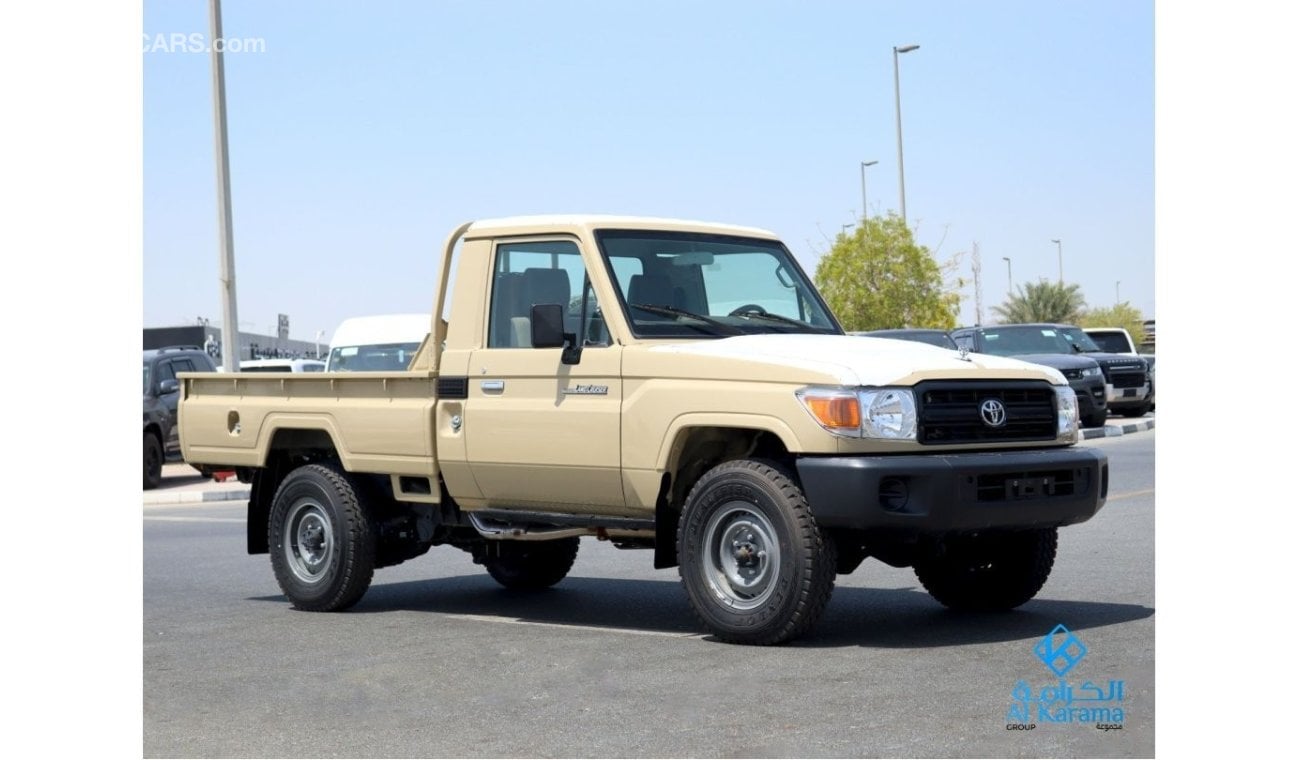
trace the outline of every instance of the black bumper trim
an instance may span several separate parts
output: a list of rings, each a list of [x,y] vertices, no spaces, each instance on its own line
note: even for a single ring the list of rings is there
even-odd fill
[[[813,514],[820,526],[860,529],[897,528],[926,532],[966,531],[999,528],[1064,526],[1089,520],[1105,502],[1108,480],[1107,457],[1097,449],[1073,447],[1030,451],[908,455],[800,457],[795,464]]]

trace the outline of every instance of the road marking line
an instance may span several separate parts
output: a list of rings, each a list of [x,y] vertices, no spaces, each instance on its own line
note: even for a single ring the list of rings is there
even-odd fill
[[[635,635],[678,638],[699,638],[707,634],[697,633],[680,633],[601,626],[595,626],[528,621],[516,618],[504,618],[496,616],[452,613],[447,613],[445,617],[479,622],[552,628],[569,631],[577,629],[605,633],[618,633]]]
[[[1113,501],[1136,497],[1155,493],[1155,488],[1140,490],[1107,496],[1107,501]]]
[[[244,518],[199,517],[169,516],[146,516],[142,518],[147,521],[197,522],[210,523],[241,523],[246,522]]]

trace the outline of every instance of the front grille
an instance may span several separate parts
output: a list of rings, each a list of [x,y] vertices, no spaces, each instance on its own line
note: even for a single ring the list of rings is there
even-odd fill
[[[1111,379],[1112,385],[1117,388],[1133,388],[1140,387],[1144,384],[1145,380],[1144,374],[1136,372],[1117,372],[1112,374]]]
[[[918,412],[918,443],[933,445],[965,443],[1053,440],[1056,436],[1057,418],[1055,392],[1048,383],[1033,381],[1004,381],[1000,382],[926,381],[916,385]],[[989,426],[981,416],[980,405],[989,398],[1000,401],[1006,409],[1006,422],[998,427]]]

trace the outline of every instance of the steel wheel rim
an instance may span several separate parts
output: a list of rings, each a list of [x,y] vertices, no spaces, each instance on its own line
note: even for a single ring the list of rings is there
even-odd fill
[[[301,498],[290,507],[285,524],[284,556],[291,571],[301,582],[312,584],[321,581],[329,571],[336,548],[332,524],[323,506],[312,498]]]
[[[746,502],[728,502],[707,523],[704,533],[705,551],[700,559],[703,575],[716,600],[735,610],[751,610],[762,606],[775,592],[780,562],[780,549],[775,528],[765,515]]]

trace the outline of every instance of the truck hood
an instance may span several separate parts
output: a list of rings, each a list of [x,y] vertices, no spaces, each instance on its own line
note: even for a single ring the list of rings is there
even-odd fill
[[[925,379],[1040,379],[1059,385],[1067,384],[1064,377],[1054,369],[1014,359],[970,352],[963,360],[960,352],[911,341],[846,335],[762,334],[654,346],[650,353],[734,360],[738,363],[801,369],[824,376],[841,385],[860,386],[910,385]]]

